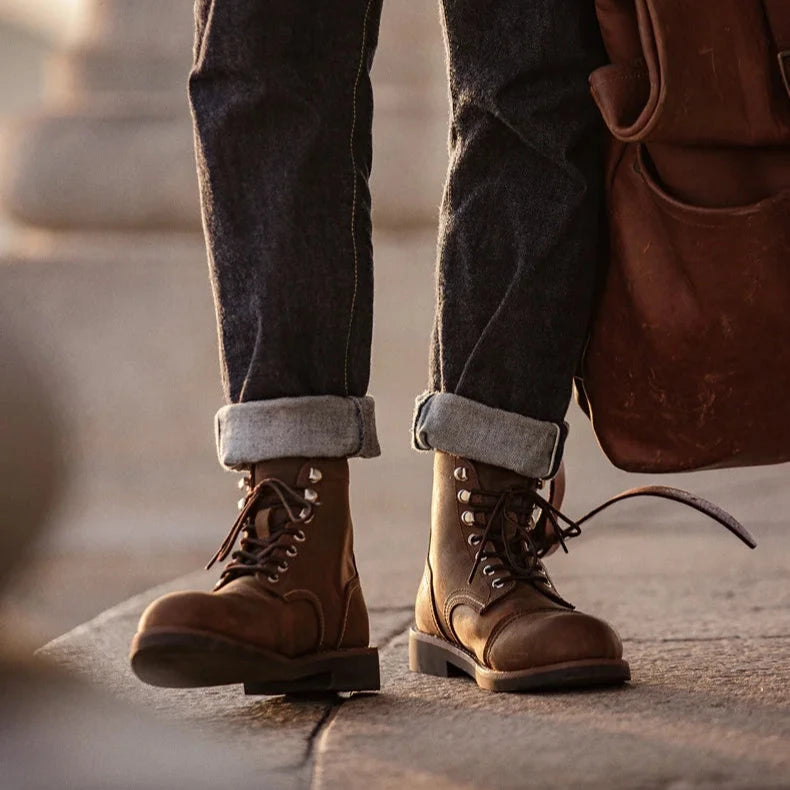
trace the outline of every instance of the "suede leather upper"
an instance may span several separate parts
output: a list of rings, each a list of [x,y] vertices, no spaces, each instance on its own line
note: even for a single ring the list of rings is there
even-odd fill
[[[166,595],[153,602],[142,615],[137,632],[187,629],[220,636],[290,658],[325,650],[367,646],[369,639],[368,617],[353,554],[353,540],[348,498],[348,465],[345,459],[298,459],[268,461],[255,466],[251,481],[253,486],[268,478],[276,478],[302,492],[312,489],[317,495],[313,516],[301,526],[305,540],[299,541],[284,533],[278,540],[287,541],[296,555],[287,557],[287,569],[274,574],[257,573],[237,576],[221,582],[213,592],[177,592]],[[283,519],[282,509],[266,508],[255,513],[255,531],[260,539],[276,532]],[[310,481],[311,470],[319,470],[320,481]]]
[[[481,530],[464,522],[464,511],[474,511],[475,500],[465,504],[459,498],[459,492],[477,489],[495,491],[538,484],[515,473],[439,452],[435,455],[431,537],[423,579],[418,592],[415,613],[417,630],[443,638],[473,654],[480,664],[498,671],[517,671],[554,664],[592,659],[619,659],[622,655],[622,645],[615,631],[602,620],[578,612],[560,597],[547,575],[544,582],[508,581],[498,589],[491,583],[500,575],[486,576],[482,562],[472,579],[468,580],[478,549],[469,540]],[[456,479],[456,470],[464,470],[458,474],[466,480]]]

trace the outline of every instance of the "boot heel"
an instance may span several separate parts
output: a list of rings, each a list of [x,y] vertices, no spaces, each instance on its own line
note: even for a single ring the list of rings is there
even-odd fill
[[[419,633],[412,629],[409,634],[409,667],[411,671],[440,677],[451,677],[451,668],[443,652],[438,648],[420,637]]]
[[[330,689],[336,691],[378,691],[380,687],[380,676],[379,659],[377,650],[373,649],[369,653],[347,659],[339,660],[336,665],[332,667]]]
[[[244,683],[244,692],[248,695],[269,695],[315,693],[349,691],[378,691],[380,687],[380,676],[378,652],[376,648],[370,648],[365,651],[348,656],[333,656],[329,658],[318,658],[305,668],[305,674],[291,679],[282,679],[267,681],[248,681]]]

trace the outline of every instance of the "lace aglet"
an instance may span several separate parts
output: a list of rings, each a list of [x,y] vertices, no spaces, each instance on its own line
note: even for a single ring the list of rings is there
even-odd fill
[[[223,548],[216,552],[214,556],[210,560],[205,567],[205,570],[209,570],[219,561],[224,560],[227,556],[228,552]]]

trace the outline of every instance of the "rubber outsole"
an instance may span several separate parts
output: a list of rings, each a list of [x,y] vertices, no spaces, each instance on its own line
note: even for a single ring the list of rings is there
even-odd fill
[[[613,659],[593,659],[562,663],[524,670],[507,672],[493,670],[478,663],[474,656],[442,639],[423,633],[412,628],[409,635],[409,667],[414,672],[443,677],[461,673],[474,678],[480,688],[495,692],[556,690],[571,688],[617,685],[630,681],[630,667],[626,661]]]
[[[268,695],[352,691],[377,691],[381,687],[377,648],[354,648],[316,653],[291,659],[213,634],[191,631],[155,630],[137,634],[132,641],[130,662],[136,676],[149,685],[171,688],[188,688],[237,684],[243,684],[245,693]]]

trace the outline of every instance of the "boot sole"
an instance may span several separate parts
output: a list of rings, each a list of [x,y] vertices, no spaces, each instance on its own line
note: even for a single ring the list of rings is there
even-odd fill
[[[461,673],[471,676],[480,688],[495,692],[536,691],[599,686],[618,685],[630,680],[630,667],[626,661],[611,659],[594,659],[562,663],[518,671],[496,671],[479,664],[472,655],[442,639],[425,634],[412,628],[409,635],[409,666],[411,671],[441,677],[447,677]]]
[[[132,642],[130,660],[135,676],[149,685],[170,688],[188,688],[237,684],[243,684],[245,693],[251,695],[277,695],[282,694],[351,691],[377,691],[380,687],[378,650],[374,648],[355,648],[315,653],[290,659],[265,650],[208,633],[184,630],[154,630],[136,634]]]

